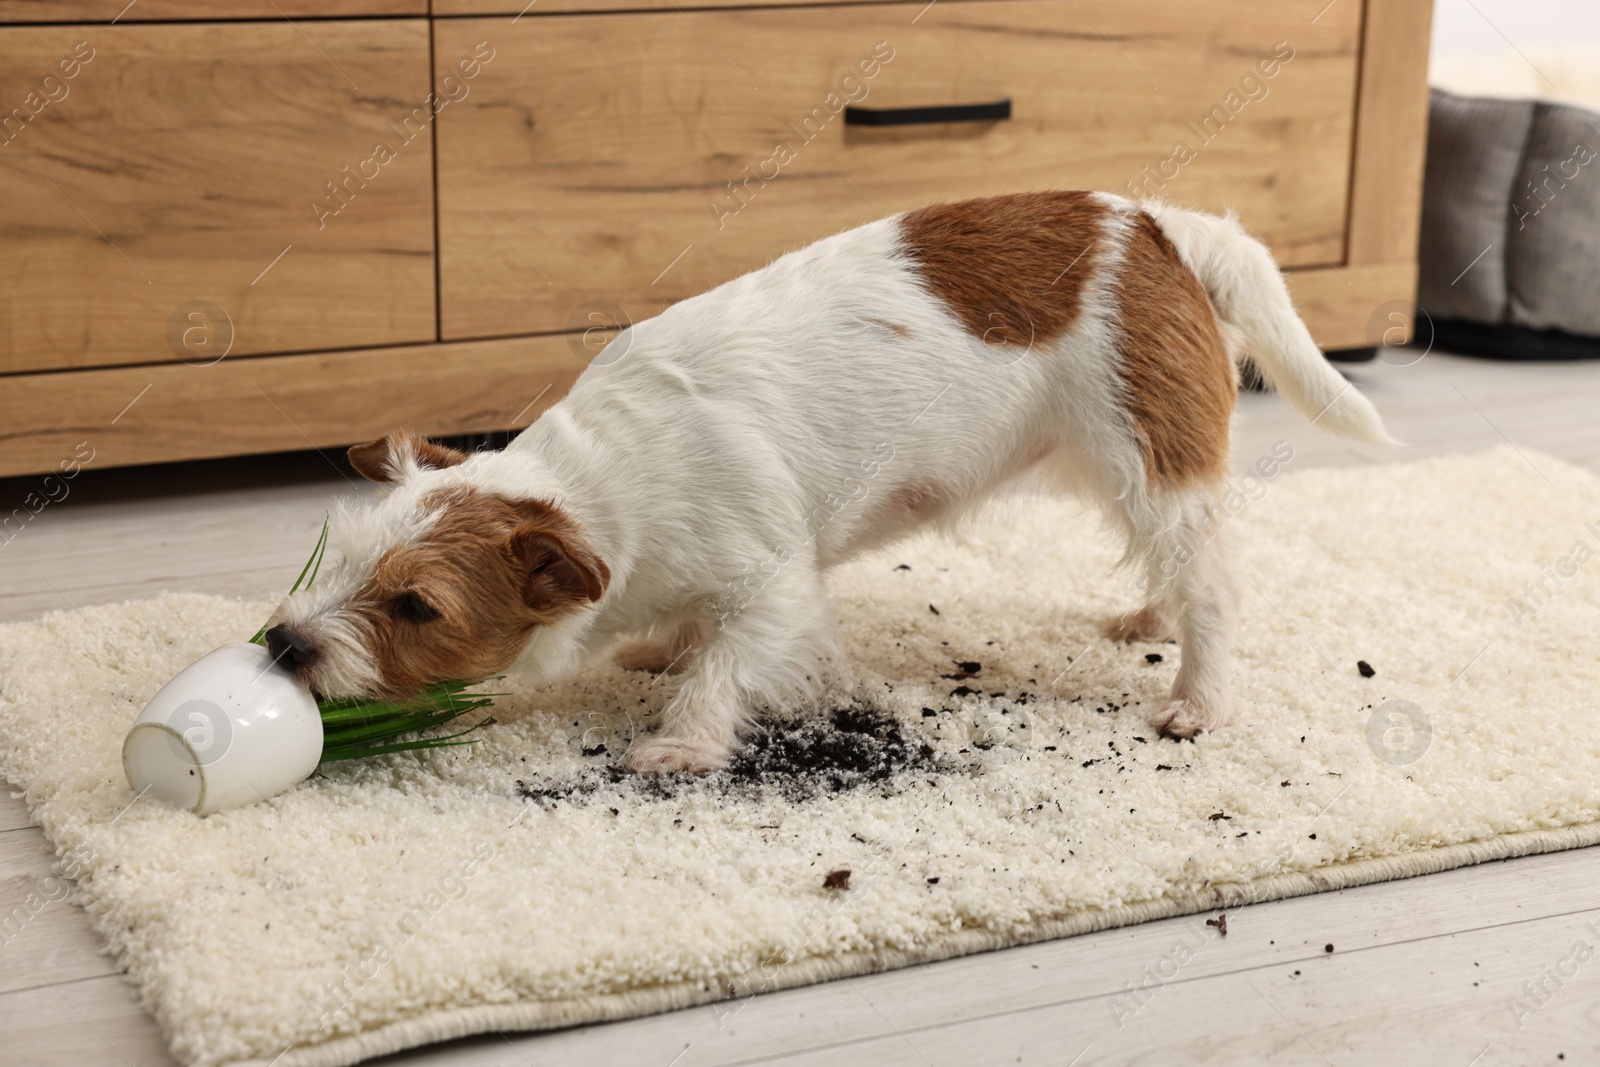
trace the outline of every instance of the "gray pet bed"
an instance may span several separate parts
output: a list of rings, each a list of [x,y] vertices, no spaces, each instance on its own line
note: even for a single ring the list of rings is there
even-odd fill
[[[1432,94],[1421,233],[1419,303],[1433,324],[1435,344],[1453,351],[1501,357],[1543,359],[1600,356],[1600,113],[1573,105],[1545,101],[1467,98],[1436,90]],[[1427,331],[1426,321],[1419,315],[1419,333]]]

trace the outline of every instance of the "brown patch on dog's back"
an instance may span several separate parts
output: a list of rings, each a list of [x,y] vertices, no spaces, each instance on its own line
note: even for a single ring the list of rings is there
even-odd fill
[[[393,547],[381,557],[357,602],[365,623],[371,628],[373,656],[386,694],[403,694],[441,680],[485,677],[505,669],[515,660],[536,628],[556,621],[602,595],[610,577],[608,568],[590,549],[569,514],[545,500],[508,498],[464,486],[438,492],[424,502],[440,516],[417,541]]]
[[[1070,191],[1018,194],[935,205],[906,213],[901,220],[903,243],[931,292],[952,310],[971,334],[994,346],[1029,346],[1051,342],[1070,329],[1079,314],[1084,281],[1094,268],[1104,242],[1105,205],[1090,192]]]
[[[1130,410],[1150,484],[1166,488],[1219,480],[1226,474],[1229,424],[1236,398],[1235,371],[1207,294],[1152,216],[1140,210],[1127,227],[1123,262],[1115,284],[1122,335],[1120,355]]]

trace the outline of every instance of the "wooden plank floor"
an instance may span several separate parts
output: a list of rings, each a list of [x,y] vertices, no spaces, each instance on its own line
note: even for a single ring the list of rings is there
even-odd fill
[[[1201,917],[1188,917],[620,1023],[545,1034],[492,1035],[400,1054],[383,1063],[521,1067],[546,1064],[705,1067],[760,1063],[932,1067],[983,1064],[1446,1064],[1460,1067],[1600,1062],[1600,962],[1589,961],[1600,933],[1600,848],[1500,863],[1302,899],[1257,905],[1229,914],[1227,937],[1209,937]],[[266,596],[280,590],[305,556],[332,495],[363,492],[325,457],[308,454],[137,471],[87,471],[0,550],[0,621],[179,589]],[[1396,453],[1342,444],[1309,428],[1274,396],[1242,398],[1235,463],[1242,470],[1282,439],[1296,450],[1290,468],[1363,464],[1514,443],[1600,472],[1600,364],[1505,365],[1432,354],[1413,366],[1366,364],[1345,368],[1410,446]],[[63,903],[51,874],[52,850],[16,798],[0,794],[0,920],[11,917],[0,939],[0,1063],[170,1065],[161,1037],[76,907]],[[0,480],[0,512],[20,503],[37,479]],[[1595,633],[1572,635],[1593,648]],[[45,905],[29,915],[29,894]]]

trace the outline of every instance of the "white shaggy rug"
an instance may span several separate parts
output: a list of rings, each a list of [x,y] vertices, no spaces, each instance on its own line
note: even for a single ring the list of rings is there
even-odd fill
[[[1173,646],[1115,647],[1095,636],[1101,617],[1132,606],[1095,521],[1070,502],[1019,502],[958,540],[920,541],[847,567],[833,577],[853,673],[830,694],[828,717],[774,728],[727,773],[663,786],[611,773],[632,732],[650,726],[650,678],[602,666],[553,691],[518,691],[475,747],[338,765],[273,802],[204,819],[132,797],[118,763],[123,731],[162,680],[218,643],[252,633],[270,606],[182,594],[0,627],[0,772],[20,787],[48,836],[80,869],[80,898],[186,1063],[332,1065],[455,1035],[617,1018],[1164,916],[1414,874],[1600,840],[1600,658],[1593,647],[1600,593],[1600,479],[1544,456],[1502,451],[1366,469],[1281,473],[1230,521],[1248,578],[1237,650],[1238,724],[1189,744],[1159,739],[1143,722],[1176,669]]]

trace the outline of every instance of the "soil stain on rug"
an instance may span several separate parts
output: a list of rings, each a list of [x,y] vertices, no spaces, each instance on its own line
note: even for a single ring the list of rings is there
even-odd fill
[[[945,773],[961,769],[943,765],[926,739],[908,737],[899,719],[866,705],[851,705],[822,714],[770,721],[736,750],[727,768],[704,776],[645,777],[626,772],[618,765],[589,769],[566,781],[517,781],[517,794],[544,806],[562,802],[580,803],[603,786],[613,785],[631,789],[643,799],[670,799],[685,790],[710,790],[725,794],[775,793],[795,805],[819,797],[875,786],[887,794],[895,792],[894,780],[911,773]]]

